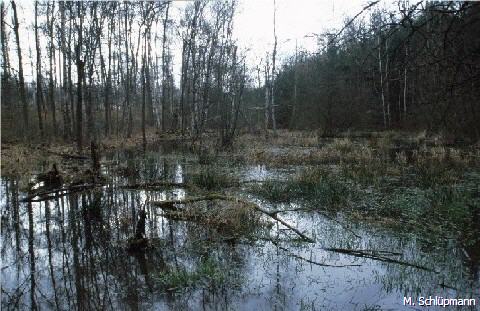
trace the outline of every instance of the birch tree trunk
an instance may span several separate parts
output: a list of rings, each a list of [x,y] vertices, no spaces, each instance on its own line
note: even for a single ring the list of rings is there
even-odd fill
[[[2,65],[3,73],[2,77],[4,78],[3,83],[5,84],[9,79],[10,74],[9,70],[10,68],[8,50],[8,46],[6,33],[6,29],[5,25],[6,25],[5,17],[6,13],[5,4],[3,1],[0,3],[1,17],[1,29],[0,33],[1,33],[2,55]]]

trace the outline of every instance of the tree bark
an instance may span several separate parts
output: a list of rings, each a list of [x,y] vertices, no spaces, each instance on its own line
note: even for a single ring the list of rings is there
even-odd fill
[[[6,83],[5,82],[9,80],[10,73],[9,71],[10,67],[8,53],[8,48],[7,35],[5,25],[6,25],[5,16],[6,11],[5,7],[5,3],[3,1],[0,3],[1,17],[1,34],[2,54],[2,58],[3,58],[2,62],[3,74],[2,76],[4,85]]]
[[[83,5],[81,2],[77,2],[78,15],[80,22],[78,29],[78,40],[76,50],[77,79],[77,97],[76,116],[77,120],[76,125],[77,146],[80,152],[83,148],[82,121],[82,103],[83,99],[82,94],[82,85],[83,79],[84,63],[81,59],[81,54],[83,41],[82,37],[83,19]]]
[[[162,51],[162,95],[161,100],[162,98],[161,109],[161,126],[162,132],[165,132],[165,108],[167,104],[167,78],[166,80],[167,72],[167,68],[166,49],[167,35],[167,31],[169,12],[170,2],[167,2],[166,6],[165,19],[163,25]]]
[[[68,80],[67,57],[67,50],[65,36],[65,26],[66,28],[65,22],[66,18],[65,17],[65,2],[59,2],[59,7],[61,15],[61,30],[62,28],[61,35],[61,48],[63,59],[63,69],[62,76],[63,78],[62,83],[64,111],[64,131],[63,135],[65,141],[71,136],[71,123],[69,107],[68,95]]]
[[[270,103],[270,98],[269,94],[271,89],[269,86],[269,68],[268,53],[266,59],[265,72],[265,100],[264,121],[264,125],[265,137],[268,138],[268,129],[269,123],[270,107],[269,109]]]
[[[125,83],[126,107],[128,110],[129,115],[128,116],[127,135],[128,139],[131,135],[132,129],[132,114],[130,102],[130,78],[129,61],[128,38],[129,34],[128,27],[128,4],[129,3],[125,2],[125,17],[124,15],[125,23],[125,43],[126,65],[126,76]]]
[[[272,58],[272,65],[271,86],[271,103],[270,107],[271,111],[272,126],[274,138],[275,137],[277,136],[276,126],[275,109],[275,73],[277,46],[276,24],[276,1],[274,0],[274,17],[273,21],[274,37],[274,46]]]
[[[38,34],[38,2],[35,2],[35,32],[36,54],[36,98],[37,110],[39,126],[39,130],[41,138],[44,138],[44,133],[42,115],[43,97],[42,86],[42,82],[41,53]]]
[[[54,136],[56,137],[58,131],[57,124],[55,105],[54,82],[54,67],[53,65],[55,61],[54,38],[54,28],[53,30],[54,22],[54,8],[55,2],[52,2],[51,6],[47,4],[48,8],[47,13],[47,23],[48,31],[50,39],[49,46],[49,97],[48,95],[50,109],[52,114],[52,118],[53,132]],[[51,18],[49,13],[51,9]]]
[[[408,47],[406,44],[405,49],[405,55],[404,74],[404,78],[403,97],[403,122],[405,123],[407,119],[406,117],[407,111],[407,71],[408,51]]]
[[[13,25],[17,46],[17,52],[19,68],[18,69],[18,74],[19,80],[18,85],[23,111],[23,119],[25,136],[27,132],[29,127],[29,117],[28,106],[26,98],[25,85],[24,80],[23,69],[21,48],[19,36],[19,25],[15,1],[12,1],[13,17]]]
[[[381,96],[383,115],[383,119],[384,129],[388,128],[387,127],[387,120],[385,102],[383,74],[382,64],[381,45],[381,40],[379,35],[378,38],[378,56],[379,66],[380,80]]]

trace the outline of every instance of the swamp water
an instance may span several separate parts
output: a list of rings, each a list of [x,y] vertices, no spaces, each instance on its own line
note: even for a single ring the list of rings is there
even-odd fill
[[[295,211],[278,213],[279,217],[317,242],[304,243],[295,232],[266,215],[260,217],[269,224],[231,240],[228,234],[203,223],[173,219],[162,216],[162,210],[147,202],[181,199],[197,195],[196,190],[175,187],[151,190],[127,190],[121,186],[142,182],[162,181],[182,183],[191,179],[200,169],[197,158],[186,151],[158,149],[144,154],[134,152],[114,154],[103,159],[102,172],[109,177],[105,185],[89,191],[75,193],[46,201],[27,203],[21,201],[25,196],[17,180],[3,178],[1,185],[2,229],[1,247],[2,265],[2,310],[49,309],[70,310],[349,310],[413,310],[420,307],[402,305],[404,296],[439,296],[453,298],[476,298],[477,308],[480,301],[479,263],[466,258],[465,250],[453,239],[436,240],[431,237],[401,234],[364,224],[350,223],[340,215],[330,216],[315,212]],[[265,210],[298,209],[298,204],[271,204],[252,194],[248,184],[241,181],[284,179],[299,168],[271,169],[265,166],[245,166],[226,162],[215,166],[215,170],[234,176],[240,181],[239,186],[219,190],[255,203]],[[147,212],[146,235],[153,246],[144,252],[129,254],[126,249],[128,239],[134,235],[138,211],[144,208]],[[382,255],[375,259],[360,257],[333,251],[328,248],[363,250]],[[406,262],[430,269],[426,270],[402,264]],[[122,174],[116,169],[119,165],[130,174]],[[378,260],[385,257],[392,259],[395,263]]]

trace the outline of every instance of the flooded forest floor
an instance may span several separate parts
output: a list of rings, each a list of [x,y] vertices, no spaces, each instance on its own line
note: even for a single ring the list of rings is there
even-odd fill
[[[147,146],[143,147],[139,138],[105,140],[79,154],[75,147],[60,144],[36,145],[3,142],[1,192],[2,309],[171,310],[403,310],[403,297],[433,296],[480,299],[480,145],[459,146],[441,137],[423,133],[388,132],[346,133],[331,138],[317,137],[316,133],[279,131],[278,137],[242,134],[228,150],[215,148],[216,138],[209,134],[194,141],[171,134],[162,136],[149,134]]]

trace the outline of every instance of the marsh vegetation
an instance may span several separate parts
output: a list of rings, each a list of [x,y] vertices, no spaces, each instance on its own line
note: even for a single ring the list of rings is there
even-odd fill
[[[419,144],[412,133],[370,133],[368,138],[348,136],[332,139],[313,138],[308,132],[280,132],[275,141],[249,145],[242,142],[252,140],[249,134],[240,137],[233,150],[215,152],[206,160],[202,152],[191,152],[188,144],[177,141],[165,141],[152,145],[144,152],[139,149],[105,151],[101,159],[101,172],[107,178],[99,185],[74,191],[65,188],[72,178],[64,181],[64,190],[53,189],[54,197],[32,196],[31,179],[22,173],[2,178],[3,287],[2,304],[6,309],[23,309],[33,304],[41,308],[63,308],[194,309],[247,309],[253,306],[268,309],[281,305],[288,309],[343,308],[365,310],[371,308],[397,308],[405,295],[416,295],[426,291],[440,295],[456,295],[475,298],[479,287],[479,149],[446,147],[440,142]],[[48,152],[36,164],[38,174],[57,162],[62,175],[89,170],[91,159],[62,159]],[[146,211],[145,237],[149,244],[143,248],[129,251],[129,242],[135,233],[138,216],[141,210]],[[362,283],[362,292],[375,292],[375,299],[358,292],[357,281]]]

